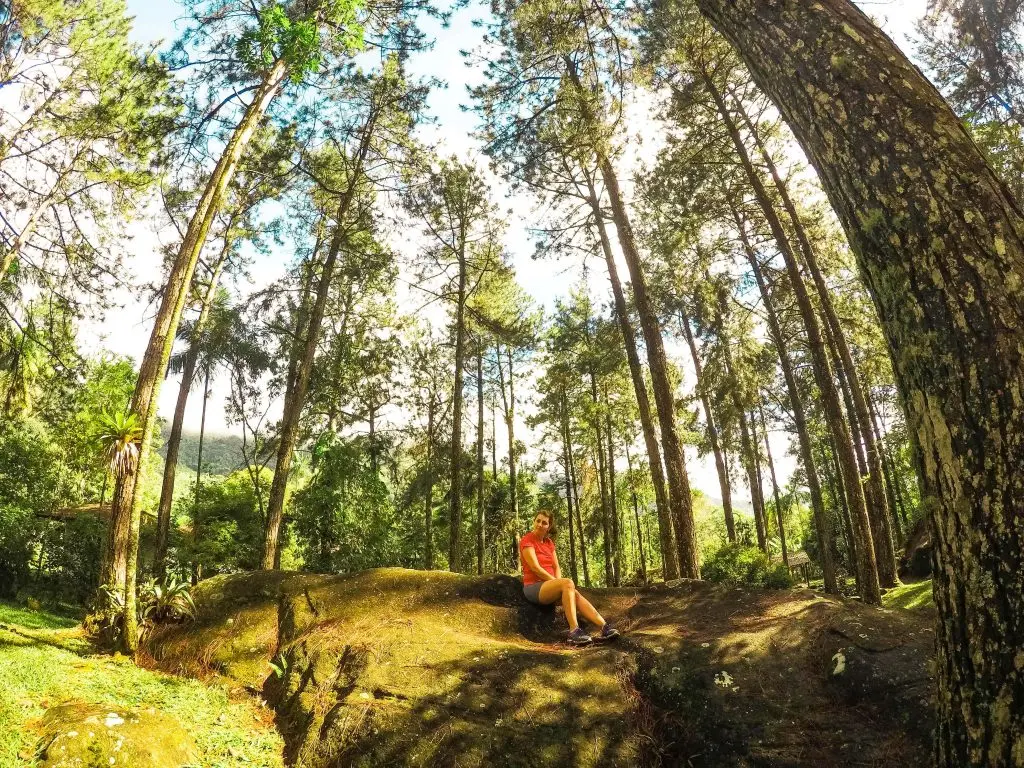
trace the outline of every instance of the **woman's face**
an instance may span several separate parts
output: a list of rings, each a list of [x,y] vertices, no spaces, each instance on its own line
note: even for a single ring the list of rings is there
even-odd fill
[[[538,536],[542,538],[546,537],[549,531],[550,525],[550,520],[548,516],[541,513],[536,515],[534,522],[534,533]]]

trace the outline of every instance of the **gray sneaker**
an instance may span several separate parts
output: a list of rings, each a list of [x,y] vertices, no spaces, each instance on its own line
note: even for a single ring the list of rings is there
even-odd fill
[[[619,632],[610,622],[606,622],[596,639],[599,640],[610,640],[619,636]]]
[[[584,631],[580,626],[568,633],[567,641],[569,644],[582,646],[592,643],[593,638]]]

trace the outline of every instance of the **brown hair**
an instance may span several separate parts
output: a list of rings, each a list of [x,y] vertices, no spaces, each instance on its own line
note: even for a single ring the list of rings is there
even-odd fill
[[[537,510],[535,514],[535,519],[537,515],[544,515],[549,521],[548,537],[554,538],[557,533],[557,526],[555,517],[552,511],[543,508]]]

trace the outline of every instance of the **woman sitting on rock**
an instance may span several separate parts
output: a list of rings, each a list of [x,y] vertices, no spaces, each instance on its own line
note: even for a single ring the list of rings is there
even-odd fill
[[[618,636],[618,631],[601,616],[590,602],[576,591],[576,587],[572,579],[562,578],[553,538],[556,531],[552,513],[542,509],[536,515],[532,530],[520,539],[519,548],[523,572],[524,596],[531,602],[538,604],[552,604],[561,601],[570,629],[568,642],[578,645],[586,645],[594,640],[578,625],[577,610],[586,619],[601,628],[597,639],[606,640]]]

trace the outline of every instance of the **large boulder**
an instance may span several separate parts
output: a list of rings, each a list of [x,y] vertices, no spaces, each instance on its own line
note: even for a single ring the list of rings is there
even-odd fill
[[[42,718],[42,735],[39,746],[39,768],[94,768],[120,766],[127,768],[179,768],[197,763],[198,753],[192,739],[175,718],[151,708],[139,710],[80,702],[70,702],[50,708]]]

